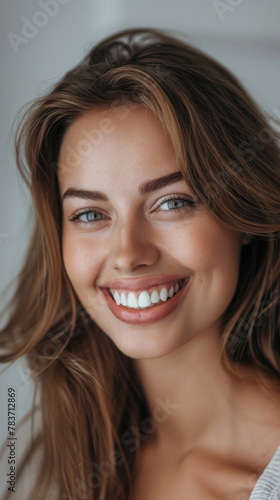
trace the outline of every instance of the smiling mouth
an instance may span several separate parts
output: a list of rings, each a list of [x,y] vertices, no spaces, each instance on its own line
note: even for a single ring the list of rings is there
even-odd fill
[[[149,309],[156,307],[161,304],[169,300],[177,294],[181,289],[184,284],[188,278],[174,281],[167,284],[162,284],[156,287],[153,287],[150,291],[146,290],[143,290],[139,292],[125,291],[126,290],[120,291],[114,290],[110,288],[108,291],[110,295],[115,302],[118,306],[122,306],[128,309],[134,309],[138,310]]]
[[[149,295],[147,290],[138,291],[135,295],[139,294],[138,298],[143,294],[143,300],[142,307],[139,307],[139,303],[136,297],[131,296],[131,300],[135,300],[130,308],[129,303],[124,306],[120,301],[122,296],[121,292],[126,290],[119,290],[120,294],[119,295],[118,304],[111,294],[110,289],[106,287],[101,288],[108,306],[112,314],[120,321],[132,325],[142,325],[155,323],[167,317],[178,307],[185,295],[189,286],[190,276],[182,280],[177,280],[178,286],[180,287],[176,293],[174,288],[172,297],[167,296],[167,288],[169,294],[170,288],[175,284],[171,282],[159,285],[160,288],[166,288],[166,292],[162,292],[161,299],[158,295],[159,300],[153,304],[145,303]],[[152,293],[155,290],[151,287],[149,291]],[[131,292],[127,290],[128,296]],[[153,299],[156,300],[156,295]],[[172,289],[170,294],[172,294]]]

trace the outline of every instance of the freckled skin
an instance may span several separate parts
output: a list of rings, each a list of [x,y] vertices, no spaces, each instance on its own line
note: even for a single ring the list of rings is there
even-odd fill
[[[134,358],[151,358],[163,356],[175,350],[203,331],[217,331],[220,318],[232,299],[237,283],[241,245],[240,235],[230,231],[217,221],[202,204],[176,213],[165,204],[155,210],[161,198],[166,195],[179,194],[194,195],[183,180],[142,197],[138,194],[138,187],[142,182],[178,171],[173,150],[165,135],[159,122],[150,111],[139,106],[125,113],[121,108],[110,113],[106,110],[92,111],[74,122],[64,136],[59,155],[59,178],[61,195],[70,187],[99,190],[108,196],[110,202],[85,200],[74,198],[65,199],[63,206],[63,258],[68,275],[79,298],[92,317],[102,329],[125,354]],[[190,276],[189,288],[183,303],[171,314],[156,323],[148,325],[130,325],[119,320],[111,313],[98,286],[110,279],[146,277],[163,273]],[[68,220],[76,210],[91,207],[107,216],[101,223],[92,223],[85,227],[79,226]],[[86,140],[92,130],[99,130],[99,144]],[[107,118],[107,129],[100,130],[103,118]],[[84,214],[80,220],[88,221]]]
[[[124,354],[132,358],[151,411],[158,405],[162,419],[155,417],[156,433],[142,444],[140,459],[132,500],[148,500],[173,498],[214,498],[231,498],[250,493],[253,483],[248,490],[247,479],[255,473],[255,480],[273,456],[280,441],[279,415],[280,409],[279,394],[272,400],[261,392],[259,385],[255,383],[255,370],[239,365],[238,370],[243,377],[242,384],[237,383],[224,369],[220,362],[221,337],[221,317],[233,298],[237,285],[242,244],[241,235],[227,229],[201,204],[176,211],[162,199],[166,195],[194,196],[183,180],[141,197],[137,189],[143,182],[161,177],[178,171],[174,153],[159,122],[150,111],[140,107],[129,109],[91,111],[73,123],[64,135],[59,156],[59,183],[61,196],[70,187],[101,191],[110,201],[93,201],[88,199],[66,198],[63,204],[63,220],[62,249],[65,268],[79,299],[94,320]],[[154,323],[132,325],[119,320],[111,312],[99,287],[108,280],[149,277],[163,274],[190,277],[187,292],[178,305],[169,315]],[[102,222],[80,226],[69,220],[77,210],[87,208],[104,214]],[[89,220],[85,214],[78,219],[85,222]]]

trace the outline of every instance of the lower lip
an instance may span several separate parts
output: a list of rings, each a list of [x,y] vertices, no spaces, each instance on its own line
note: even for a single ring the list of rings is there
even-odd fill
[[[101,289],[104,295],[107,303],[111,311],[115,317],[122,321],[126,323],[133,324],[146,324],[156,322],[164,318],[170,314],[177,307],[185,292],[190,278],[186,278],[181,289],[171,298],[166,301],[154,306],[154,307],[147,309],[137,309],[127,308],[121,305],[117,305],[115,301],[111,296],[107,289]]]

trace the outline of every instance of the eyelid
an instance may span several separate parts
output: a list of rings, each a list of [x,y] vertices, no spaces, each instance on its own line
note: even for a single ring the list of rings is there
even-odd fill
[[[162,197],[157,201],[156,206],[156,207],[160,205],[164,202],[169,200],[170,199],[178,199],[183,198],[190,202],[191,203],[198,203],[198,201],[193,197],[187,194],[183,193],[179,193],[173,194],[175,193],[167,195],[166,195]],[[86,207],[76,210],[71,217],[75,216],[76,215],[86,213],[89,211],[96,211],[97,213],[101,209],[90,206]],[[103,213],[102,210],[101,213]]]
[[[76,210],[72,215],[68,220],[68,221],[76,223],[78,225],[82,225],[86,226],[88,225],[92,226],[100,222],[106,221],[106,214],[104,214],[102,210],[94,207],[86,207]],[[184,200],[188,203],[187,207],[180,207],[176,209],[172,210],[162,210],[162,212],[176,212],[185,208],[192,208],[196,206],[199,202],[194,198],[186,193],[182,194],[178,193],[174,193],[172,194],[166,195],[162,197],[158,200],[156,204],[155,209],[156,210],[163,204],[169,201],[176,199],[180,200]],[[105,217],[105,219],[101,219],[94,221],[90,221],[86,222],[76,220],[82,215],[91,212],[99,214]]]
[[[187,194],[183,193],[178,193],[174,194],[166,195],[160,198],[156,204],[156,208],[157,208],[162,204],[167,201],[174,199],[183,199],[189,202],[190,205],[197,205],[198,203],[197,199]]]

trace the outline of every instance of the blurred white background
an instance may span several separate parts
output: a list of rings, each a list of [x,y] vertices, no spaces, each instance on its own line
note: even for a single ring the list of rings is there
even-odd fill
[[[65,72],[78,63],[90,46],[113,32],[130,27],[158,27],[172,30],[174,34],[183,35],[188,42],[199,47],[220,61],[235,73],[260,105],[268,112],[280,116],[280,96],[279,91],[280,69],[280,4],[279,0],[142,0],[138,2],[134,0],[15,0],[8,2],[1,1],[1,75],[0,156],[0,201],[1,205],[0,216],[0,293],[20,269],[32,225],[32,217],[29,211],[29,196],[18,176],[13,155],[11,127],[21,107],[28,101],[38,96],[49,86],[58,80]],[[7,424],[7,387],[13,385],[17,391],[17,421],[30,406],[32,384],[26,381],[28,377],[24,365],[24,361],[20,360],[0,376],[0,442],[5,444]],[[6,489],[6,457],[1,460],[1,483]],[[18,443],[18,457],[23,447],[23,432]],[[13,497],[23,499],[22,492]],[[28,427],[25,436],[30,432]]]

